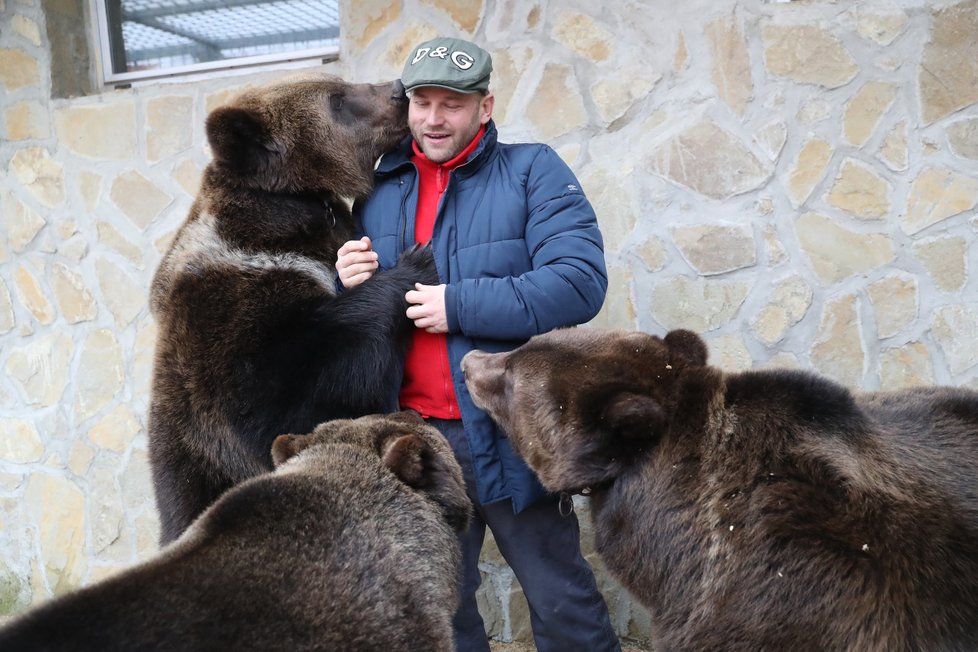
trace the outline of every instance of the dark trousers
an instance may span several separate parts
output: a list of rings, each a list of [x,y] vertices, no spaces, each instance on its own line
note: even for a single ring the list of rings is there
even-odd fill
[[[515,515],[510,500],[483,506],[478,502],[471,457],[462,422],[458,420],[428,419],[429,423],[441,431],[451,444],[462,469],[468,494],[474,505],[474,517],[467,531],[459,536],[462,554],[462,567],[460,573],[460,605],[454,620],[455,640],[458,652],[490,652],[482,616],[478,612],[475,594],[482,580],[478,565],[487,525],[491,530],[500,551],[521,585],[529,606],[533,635],[538,652],[593,652],[620,651],[620,645],[611,624],[606,604],[598,590],[592,570],[581,554],[579,525],[575,514],[561,516],[556,497],[539,503]]]

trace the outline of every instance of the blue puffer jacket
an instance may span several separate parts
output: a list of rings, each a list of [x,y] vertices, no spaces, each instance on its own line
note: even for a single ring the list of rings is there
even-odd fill
[[[517,513],[546,495],[533,474],[513,450],[507,437],[470,399],[460,368],[461,358],[472,349],[498,352],[515,348],[537,333],[590,320],[602,306],[608,284],[601,237],[594,212],[572,172],[550,147],[538,144],[498,144],[495,125],[490,120],[483,139],[467,160],[452,172],[438,210],[432,238],[435,259],[441,281],[447,285],[445,296],[448,326],[448,353],[459,406],[470,444],[480,502],[486,504],[510,498]],[[414,224],[417,201],[417,171],[411,160],[411,137],[383,157],[376,171],[376,188],[367,200],[354,208],[361,221],[362,232],[370,237],[382,268],[393,267],[402,251],[414,244]]]

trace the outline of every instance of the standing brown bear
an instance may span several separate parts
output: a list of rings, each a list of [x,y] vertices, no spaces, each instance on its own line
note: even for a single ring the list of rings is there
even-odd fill
[[[706,345],[691,331],[672,331],[663,339],[635,331],[562,330],[534,338],[512,353],[472,352],[461,361],[471,395],[508,433],[514,445],[549,490],[590,494],[597,548],[611,572],[651,610],[655,650],[796,651],[978,651],[978,392],[946,387],[857,395],[826,379],[802,371],[770,370],[728,374],[708,365]]]
[[[159,328],[148,426],[151,464],[164,544],[176,538],[200,512],[230,486],[271,468],[271,441],[282,432],[307,432],[322,421],[391,410],[402,374],[403,356],[414,324],[406,317],[405,293],[417,282],[436,284],[439,280],[429,250],[410,250],[393,269],[376,273],[368,282],[338,295],[334,264],[338,247],[353,236],[355,225],[346,200],[363,197],[371,190],[375,160],[407,134],[406,101],[401,84],[355,85],[327,75],[307,76],[248,91],[210,114],[205,125],[214,160],[205,169],[199,195],[158,269],[152,285],[151,308]]]
[[[455,534],[465,528],[471,513],[459,467],[446,440],[413,412],[323,423],[311,435],[278,437],[273,448],[276,470],[251,479],[229,490],[177,541],[150,560],[107,580],[57,599],[19,617],[0,631],[0,650],[41,652],[238,651],[450,652],[453,648],[451,622],[457,600],[455,581],[459,554]]]

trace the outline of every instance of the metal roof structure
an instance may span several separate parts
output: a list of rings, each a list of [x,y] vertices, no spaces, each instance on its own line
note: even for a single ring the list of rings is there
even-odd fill
[[[110,22],[110,30],[121,22],[121,36],[125,54],[125,70],[130,71],[190,65],[236,58],[268,55],[284,51],[305,50],[338,45],[339,27],[339,11],[337,0],[105,0],[108,14],[121,18]],[[121,61],[114,64],[116,71],[121,72]]]

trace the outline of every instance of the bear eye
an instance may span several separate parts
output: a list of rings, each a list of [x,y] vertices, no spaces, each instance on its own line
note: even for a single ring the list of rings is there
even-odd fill
[[[329,100],[331,109],[337,112],[344,107],[345,99],[342,94],[335,94],[330,96]]]

